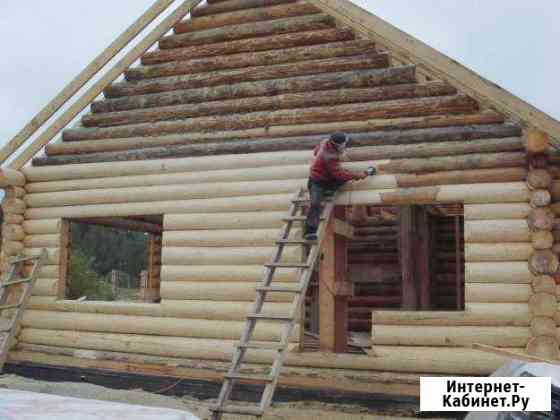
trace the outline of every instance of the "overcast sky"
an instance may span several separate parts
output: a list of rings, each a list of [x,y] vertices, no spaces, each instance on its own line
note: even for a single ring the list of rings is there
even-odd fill
[[[559,42],[560,38],[560,26],[557,22],[560,15],[560,1],[556,0],[462,0],[355,0],[356,3],[424,41],[560,120],[560,96],[556,77],[560,66]],[[98,0],[91,2],[71,0],[42,1],[36,0],[0,0],[0,38],[4,40],[0,69],[0,121],[0,144],[9,139],[123,30],[139,16],[153,1],[149,0]]]

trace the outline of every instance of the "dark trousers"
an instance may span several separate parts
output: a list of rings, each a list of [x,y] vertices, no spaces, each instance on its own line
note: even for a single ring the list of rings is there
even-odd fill
[[[308,184],[308,188],[311,201],[310,207],[307,212],[305,224],[305,229],[304,234],[316,233],[320,222],[321,210],[321,203],[325,197],[331,196],[335,194],[336,190],[346,183],[346,181],[339,181],[335,180],[329,181],[323,181],[319,182],[309,179]]]

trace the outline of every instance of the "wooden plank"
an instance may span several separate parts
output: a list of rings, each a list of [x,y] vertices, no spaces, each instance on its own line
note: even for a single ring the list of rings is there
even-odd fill
[[[98,56],[47,105],[12,139],[0,150],[0,163],[3,163],[51,117],[77,92],[131,41],[172,4],[175,0],[158,0],[139,18],[129,27]]]
[[[396,59],[400,59],[405,63],[414,62],[418,67],[419,73],[426,73],[433,78],[445,80],[462,91],[484,104],[489,104],[513,119],[546,132],[558,143],[560,139],[560,122],[495,84],[489,81],[450,58],[378,17],[353,4],[348,0],[310,0],[311,3],[353,29],[358,33],[375,41],[377,45],[388,48]]]
[[[414,261],[415,257],[414,252],[414,229],[413,210],[412,206],[402,206],[399,210],[399,247],[400,253],[399,257],[402,274],[402,310],[414,310],[418,309],[418,292],[414,274]]]
[[[60,242],[59,264],[60,268],[59,273],[59,280],[57,284],[57,295],[58,299],[66,299],[66,293],[68,277],[68,273],[70,266],[71,233],[69,220],[61,219]]]
[[[474,349],[508,357],[514,359],[528,362],[533,363],[545,363],[555,365],[560,365],[560,361],[554,360],[544,359],[539,357],[533,356],[527,354],[523,354],[504,349],[482,344],[475,343],[471,347]]]
[[[417,283],[419,284],[419,310],[431,310],[431,301],[430,297],[431,291],[431,275],[432,271],[431,256],[431,252],[433,243],[431,235],[431,219],[426,207],[420,206],[415,206],[415,211],[417,218],[417,224],[418,234],[416,238],[416,254],[415,258],[416,264]]]
[[[166,33],[195,7],[202,0],[187,0],[180,5],[175,11],[168,16],[139,43],[133,48],[121,59],[102,77],[94,84],[73,104],[46,130],[29,145],[9,166],[13,169],[20,169],[58,133],[64,128],[84,109],[111,83],[115,80],[143,54]],[[22,145],[23,141],[18,140],[14,144]],[[12,152],[11,149],[6,149],[8,157]]]

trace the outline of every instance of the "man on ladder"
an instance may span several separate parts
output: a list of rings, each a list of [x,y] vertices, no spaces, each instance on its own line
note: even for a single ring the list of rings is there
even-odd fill
[[[304,233],[304,239],[311,241],[317,240],[317,230],[319,223],[321,211],[321,201],[325,198],[331,198],[336,192],[336,190],[349,181],[354,180],[362,180],[369,176],[375,174],[375,169],[371,166],[368,171],[360,172],[353,172],[345,170],[340,167],[340,161],[349,143],[349,139],[345,133],[333,133],[329,139],[324,140],[314,149],[312,162],[310,168],[310,174],[308,183],[308,187],[311,203],[308,211],[306,217]]]

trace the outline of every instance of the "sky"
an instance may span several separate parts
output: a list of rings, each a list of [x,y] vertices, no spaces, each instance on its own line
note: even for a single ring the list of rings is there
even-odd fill
[[[355,0],[356,4],[379,16],[451,57],[560,120],[560,99],[556,77],[560,64],[559,48],[560,30],[557,19],[560,14],[560,2],[556,0],[442,0]],[[152,4],[153,0],[98,0],[91,2],[68,0],[45,1],[15,0],[0,0],[0,38],[4,40],[0,63],[0,146],[15,134],[98,54]]]

